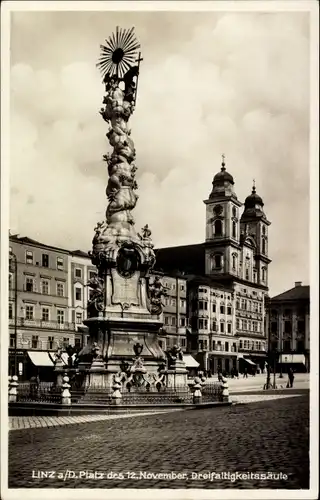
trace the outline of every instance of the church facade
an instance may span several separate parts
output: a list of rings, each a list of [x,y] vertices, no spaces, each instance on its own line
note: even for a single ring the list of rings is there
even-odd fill
[[[220,370],[230,373],[232,369],[249,372],[264,367],[267,355],[267,334],[266,303],[268,295],[268,267],[271,261],[268,256],[268,232],[270,224],[265,214],[263,200],[256,192],[255,185],[243,204],[238,200],[234,187],[234,178],[227,171],[223,160],[221,171],[214,176],[211,193],[204,202],[206,206],[206,238],[203,244],[160,249],[157,252],[157,267],[165,273],[179,272],[185,275],[188,285],[188,351],[195,355],[203,370],[215,373]]]

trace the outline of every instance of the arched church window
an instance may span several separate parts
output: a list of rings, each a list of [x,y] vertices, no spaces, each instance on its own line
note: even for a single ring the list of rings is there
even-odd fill
[[[266,269],[264,268],[262,268],[262,280],[265,281],[266,279]]]
[[[233,269],[236,269],[236,260],[237,256],[238,255],[234,254],[232,256],[232,265]]]
[[[218,219],[218,220],[215,221],[214,225],[215,231],[215,235],[217,236],[221,236],[222,234],[222,221]]]
[[[236,223],[234,220],[232,223],[232,237],[235,238],[237,237],[236,232]]]
[[[265,254],[266,252],[266,242],[264,238],[262,240],[262,253]]]
[[[218,254],[219,255],[215,255],[215,266],[216,268],[220,268],[222,267],[221,262],[222,264],[222,256]]]

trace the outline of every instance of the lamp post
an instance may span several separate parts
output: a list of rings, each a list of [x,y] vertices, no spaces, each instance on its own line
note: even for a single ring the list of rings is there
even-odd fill
[[[14,348],[14,374],[16,375],[18,374],[17,363],[17,294],[18,290],[17,279],[17,268],[18,268],[16,255],[12,252],[11,248],[9,255],[9,259],[13,266],[15,278],[14,292],[15,296],[14,301],[15,306],[14,309],[14,335],[15,339]]]

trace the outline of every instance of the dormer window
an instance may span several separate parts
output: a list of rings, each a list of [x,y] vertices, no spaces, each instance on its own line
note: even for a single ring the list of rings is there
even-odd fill
[[[215,258],[215,267],[217,268],[221,268],[222,266],[222,256],[218,254],[219,255],[215,255],[214,260]]]

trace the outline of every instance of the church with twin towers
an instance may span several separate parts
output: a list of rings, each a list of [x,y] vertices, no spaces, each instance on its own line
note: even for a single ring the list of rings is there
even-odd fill
[[[268,255],[268,235],[270,223],[265,213],[263,199],[257,194],[255,184],[243,204],[237,197],[234,178],[226,169],[225,159],[223,154],[221,170],[214,176],[210,194],[204,202],[206,207],[205,230],[205,242],[199,244],[157,249],[156,254],[156,269],[167,275],[174,275],[187,280],[187,316],[188,320],[186,345],[187,351],[197,359],[202,369],[214,373],[220,370],[230,373],[232,369],[241,371],[264,370],[267,357],[267,334],[268,266],[271,261]]]

